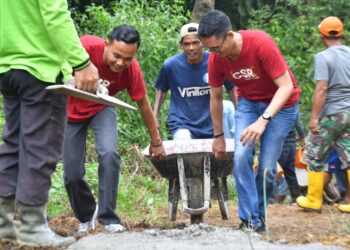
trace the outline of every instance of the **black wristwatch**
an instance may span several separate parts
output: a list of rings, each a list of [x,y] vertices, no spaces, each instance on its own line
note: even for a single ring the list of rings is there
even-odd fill
[[[269,112],[265,111],[262,115],[262,118],[266,120],[271,121],[272,118]]]

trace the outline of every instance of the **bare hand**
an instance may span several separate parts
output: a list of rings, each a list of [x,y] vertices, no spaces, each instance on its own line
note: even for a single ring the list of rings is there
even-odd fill
[[[224,136],[220,136],[222,137],[214,138],[214,139],[212,143],[212,151],[215,157],[215,158],[219,159],[223,158],[226,154],[226,144]]]
[[[165,158],[166,156],[165,150],[163,144],[162,144],[158,146],[154,146],[150,145],[149,148],[149,152],[150,156],[156,160],[161,160]]]
[[[97,91],[99,83],[99,76],[97,68],[91,63],[90,65],[83,69],[79,71],[75,71],[76,87],[78,89],[89,92],[94,93]]]
[[[259,141],[266,128],[268,121],[265,120],[260,117],[258,117],[260,118],[241,132],[240,142],[241,140],[243,147],[249,140],[248,147],[250,147],[254,144],[253,143],[257,144]]]
[[[320,130],[319,132],[318,123],[319,123],[318,119],[312,118],[314,119],[310,119],[309,124],[309,130],[311,133],[316,135],[319,134]]]

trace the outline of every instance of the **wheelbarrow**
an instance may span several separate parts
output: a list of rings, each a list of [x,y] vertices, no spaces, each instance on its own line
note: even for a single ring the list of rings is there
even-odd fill
[[[210,204],[210,198],[216,198],[219,204],[221,215],[223,220],[229,219],[227,176],[232,175],[233,163],[233,140],[226,139],[226,158],[218,160],[212,154],[212,143],[213,139],[192,139],[190,140],[177,140],[163,141],[166,154],[165,158],[157,161],[149,156],[149,146],[143,150],[143,154],[148,157],[161,176],[168,179],[169,183],[168,196],[168,216],[171,221],[175,221],[177,212],[178,201],[180,194],[184,211],[190,215],[191,223],[195,224],[203,222],[203,215],[208,211]]]

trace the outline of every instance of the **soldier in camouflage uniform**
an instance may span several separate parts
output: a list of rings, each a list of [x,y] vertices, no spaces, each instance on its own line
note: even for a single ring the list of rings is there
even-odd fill
[[[327,49],[317,54],[315,58],[315,75],[316,85],[310,122],[309,127],[310,132],[308,137],[305,160],[308,165],[308,192],[307,197],[298,197],[297,204],[301,207],[310,210],[320,212],[322,207],[323,179],[323,172],[325,168],[324,162],[333,144],[337,151],[347,173],[347,192],[349,192],[350,176],[350,62],[350,48],[341,44],[341,40],[343,36],[343,23],[336,17],[328,17],[323,20],[319,26],[320,38]],[[350,204],[343,204],[336,207],[343,212],[350,212]]]

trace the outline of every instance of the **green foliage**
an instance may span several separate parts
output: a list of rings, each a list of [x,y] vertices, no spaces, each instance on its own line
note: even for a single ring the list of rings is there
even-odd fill
[[[316,53],[325,49],[319,39],[319,34],[317,29],[318,25],[323,18],[332,15],[336,15],[342,19],[347,30],[346,34],[350,32],[350,16],[349,12],[345,11],[349,6],[349,1],[331,1],[319,0],[315,1],[297,0],[287,0],[289,1],[276,0],[274,5],[265,5],[258,10],[251,10],[250,19],[248,23],[249,29],[260,29],[264,30],[272,36],[279,46],[289,66],[297,79],[302,92],[299,104],[301,110],[304,123],[308,122],[312,104],[312,96],[315,85],[313,78],[313,58]],[[345,38],[345,44],[349,41]]]
[[[147,214],[149,221],[156,214],[159,207],[165,207],[167,203],[167,179],[153,179],[149,176],[137,176],[137,178],[130,178],[130,172],[122,172],[119,182],[118,205],[118,212],[126,216],[126,217],[135,219],[139,216]],[[48,213],[50,217],[71,212],[68,197],[66,193],[62,176],[63,174],[63,167],[60,163],[52,177],[52,184],[49,195]],[[88,163],[86,166],[86,170],[85,179],[88,183],[95,197],[98,197],[97,193],[98,191],[98,170],[97,172],[98,164],[96,163]]]
[[[65,189],[63,177],[63,167],[62,163],[58,164],[58,165],[56,170],[52,176],[52,185],[49,192],[49,197],[48,214],[51,216],[55,216],[63,213],[67,213],[71,211],[68,196]],[[85,179],[88,183],[95,197],[97,197],[98,184],[97,165],[96,163],[86,163],[86,170]]]
[[[140,1],[132,0],[130,1],[122,0],[111,5],[109,12],[101,6],[87,6],[85,13],[74,12],[73,16],[80,34],[94,34],[106,38],[109,32],[117,25],[126,23],[135,26],[140,33],[141,37],[141,46],[136,56],[141,66],[147,87],[148,94],[151,104],[153,103],[155,92],[153,85],[165,59],[175,54],[179,51],[179,31],[182,25],[186,23],[189,17],[183,8],[183,0],[171,1],[156,1],[157,5],[152,1]],[[131,144],[136,143],[145,147],[149,142],[149,136],[146,128],[141,118],[140,112],[129,112],[118,109],[118,122],[120,138],[119,146],[123,150]],[[165,103],[164,108],[165,112],[161,112],[159,118],[163,137],[167,139],[167,132],[166,121],[167,117],[168,103]],[[130,102],[127,93],[125,91],[117,96],[124,101]],[[131,104],[136,105],[132,101]]]
[[[135,178],[131,178],[127,175],[122,175],[120,179],[120,186],[118,198],[118,210],[128,218],[136,219],[139,217],[147,215],[147,219],[148,221],[152,220],[152,217],[157,216],[157,210],[161,207],[165,207],[167,203],[167,189],[168,183],[166,179],[161,179],[155,180],[148,176],[141,177]]]
[[[63,165],[59,164],[51,179],[52,183],[52,185],[49,191],[49,201],[48,205],[47,210],[49,216],[54,216],[65,213],[68,213],[68,211],[71,211],[67,194],[64,186],[63,173]]]

